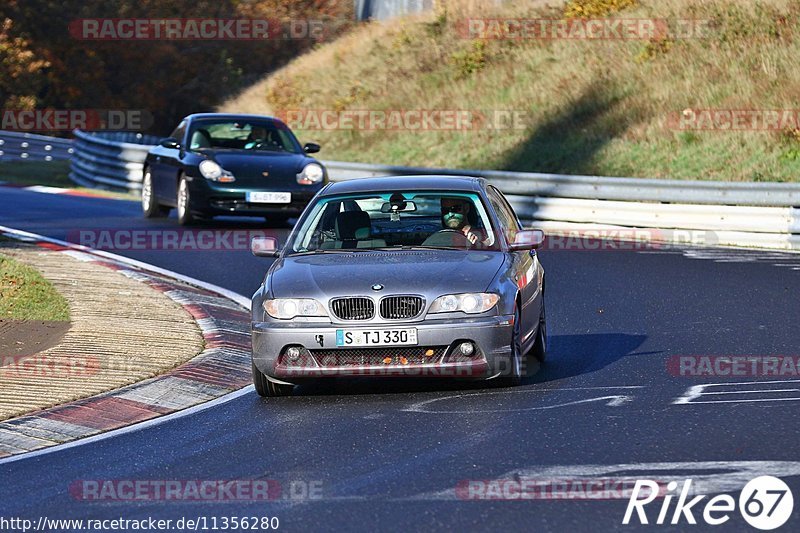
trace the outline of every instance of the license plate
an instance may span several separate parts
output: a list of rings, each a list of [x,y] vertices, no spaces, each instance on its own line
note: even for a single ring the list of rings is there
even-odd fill
[[[246,192],[246,201],[253,203],[265,203],[284,204],[291,203],[291,193],[287,192]]]
[[[416,328],[408,328],[406,329],[390,329],[360,330],[340,329],[336,330],[336,345],[340,347],[344,346],[348,347],[353,346],[384,346],[407,345],[418,345]]]

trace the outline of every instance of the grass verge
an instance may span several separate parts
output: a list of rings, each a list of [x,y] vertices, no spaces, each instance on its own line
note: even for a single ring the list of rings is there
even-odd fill
[[[68,303],[56,290],[51,283],[47,280],[36,270],[4,255],[0,254],[0,318],[7,320],[46,321],[70,321]]]
[[[659,178],[747,181],[800,181],[800,125],[790,120],[779,128],[755,130],[689,130],[674,125],[687,110],[788,110],[797,115],[800,98],[800,69],[795,67],[800,50],[800,2],[793,0],[572,0],[568,2],[497,2],[473,0],[448,0],[430,15],[370,24],[302,56],[219,107],[221,111],[279,114],[294,110],[316,112],[418,110],[514,111],[524,119],[512,128],[478,128],[470,131],[337,128],[327,129],[306,121],[289,123],[302,139],[320,141],[324,158],[401,165],[510,170]],[[582,16],[664,20],[673,31],[647,39],[501,39],[464,34],[468,19],[568,19]],[[685,32],[687,21],[702,21],[695,32]]]
[[[127,192],[120,192],[76,186],[68,177],[70,166],[69,161],[13,161],[0,163],[0,181],[19,185],[32,186],[37,185],[72,189],[78,191],[84,192],[106,197],[130,200],[138,200],[138,194]]]

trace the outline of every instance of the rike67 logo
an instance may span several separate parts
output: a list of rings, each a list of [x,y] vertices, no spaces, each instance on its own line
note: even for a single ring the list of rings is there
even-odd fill
[[[622,523],[626,524],[649,524],[652,516],[648,517],[645,507],[664,496],[654,524],[697,524],[696,512],[706,524],[715,526],[725,524],[737,509],[737,503],[733,496],[726,494],[719,494],[703,502],[708,495],[692,495],[692,479],[687,479],[677,494],[678,483],[674,481],[667,484],[665,494],[656,481],[648,480],[636,480]],[[748,482],[738,496],[738,511],[747,523],[760,530],[773,530],[786,523],[793,511],[793,496],[789,487],[781,479],[771,476],[760,476]],[[671,505],[677,495],[674,509]],[[656,503],[649,511],[659,507]]]

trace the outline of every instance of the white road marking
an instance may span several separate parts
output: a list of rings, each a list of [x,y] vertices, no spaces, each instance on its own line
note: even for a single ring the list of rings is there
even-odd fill
[[[400,411],[407,412],[438,414],[495,413],[528,411],[553,409],[581,404],[606,401],[606,406],[615,407],[621,406],[633,400],[633,396],[625,395],[609,395],[582,399],[548,405],[505,409],[480,409],[470,408],[459,410],[432,410],[427,407],[433,403],[479,395],[483,398],[491,395],[502,394],[507,394],[559,392],[594,390],[632,389],[642,389],[644,386],[610,386],[608,387],[584,387],[553,389],[516,389],[500,391],[482,391],[478,393],[466,393],[430,399],[415,403]]]
[[[675,399],[672,404],[676,405],[697,404],[765,402],[774,401],[800,401],[800,395],[788,398],[782,397],[774,397],[739,399],[734,400],[709,398],[708,400],[697,400],[702,397],[711,397],[724,394],[761,394],[768,395],[773,394],[800,393],[800,388],[772,388],[768,389],[750,388],[737,389],[734,387],[749,386],[769,386],[779,384],[791,384],[795,386],[800,384],[800,380],[776,380],[778,381],[719,383],[713,383],[690,386],[683,395]],[[734,390],[709,390],[718,387],[732,387]]]
[[[610,479],[632,481],[639,479],[652,479],[662,481],[692,478],[692,494],[717,494],[741,490],[751,479],[764,475],[770,475],[784,479],[793,476],[800,476],[800,461],[699,461],[697,462],[664,462],[617,464],[605,465],[599,464],[577,465],[535,466],[510,471],[496,478],[499,481],[514,479],[531,479],[542,480],[563,479],[591,481],[597,479]],[[414,500],[457,500],[456,486],[442,490],[415,495],[407,499]]]

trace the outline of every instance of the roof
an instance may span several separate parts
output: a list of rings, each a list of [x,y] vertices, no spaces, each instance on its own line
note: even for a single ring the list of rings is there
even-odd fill
[[[191,114],[184,118],[187,120],[206,120],[211,119],[218,120],[216,119],[231,120],[250,120],[254,119],[265,120],[269,120],[278,122],[282,122],[279,118],[266,115],[244,114],[218,113],[197,113],[195,114]]]
[[[371,192],[383,192],[399,190],[441,190],[465,192],[476,192],[481,190],[484,178],[464,176],[422,175],[412,176],[392,176],[359,178],[333,183],[324,189],[323,196]]]

